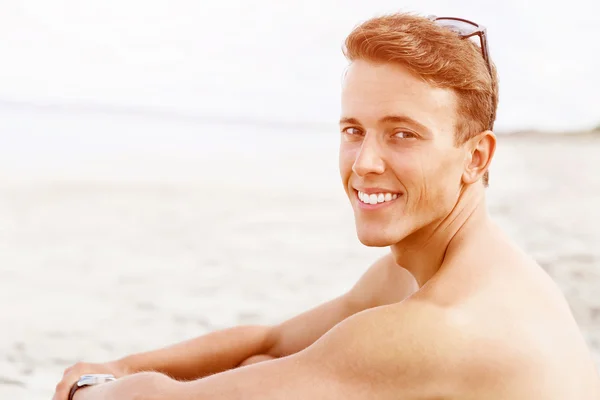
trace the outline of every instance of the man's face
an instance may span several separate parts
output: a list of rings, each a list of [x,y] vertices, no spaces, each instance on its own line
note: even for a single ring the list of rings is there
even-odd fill
[[[421,228],[432,227],[448,215],[457,203],[463,171],[466,166],[466,146],[455,146],[456,96],[451,90],[435,88],[412,74],[402,66],[391,64],[376,64],[360,60],[352,63],[346,75],[342,93],[342,112],[340,124],[341,137],[340,152],[340,171],[344,186],[354,210],[357,231],[360,241],[367,246],[388,246],[398,243]]]

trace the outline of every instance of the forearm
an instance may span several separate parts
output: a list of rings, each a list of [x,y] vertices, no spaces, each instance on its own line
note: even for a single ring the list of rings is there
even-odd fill
[[[237,367],[250,357],[267,353],[272,345],[271,328],[266,326],[240,326],[211,333],[167,347],[152,351],[130,355],[118,361],[124,365],[128,373],[135,373],[143,371],[154,371],[162,373],[178,380],[193,380]]]
[[[193,381],[185,382],[176,381],[162,374],[154,372],[138,373],[124,377],[112,382],[80,389],[76,393],[74,400],[132,400],[136,399],[153,400],[206,400],[210,399],[237,400],[244,398],[260,399],[264,398],[275,399],[292,398],[297,399],[300,393],[295,393],[296,389],[301,389],[300,384],[312,381],[311,386],[314,386],[314,379],[308,379],[307,373],[308,369],[322,380],[326,377],[319,370],[318,364],[281,359],[273,362],[247,368],[231,370]],[[284,370],[288,370],[289,375],[284,374]]]

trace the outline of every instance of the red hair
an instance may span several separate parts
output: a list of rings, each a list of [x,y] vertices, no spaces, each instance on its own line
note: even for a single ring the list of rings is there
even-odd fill
[[[488,129],[492,130],[495,121],[498,99],[498,87],[496,67],[491,63],[491,75],[483,57],[480,47],[468,39],[463,39],[450,29],[439,26],[429,19],[405,13],[397,13],[373,18],[357,26],[346,38],[343,51],[348,61],[363,60],[381,63],[400,63],[433,86],[453,90],[457,96],[457,120],[455,137],[457,145]],[[487,170],[483,178],[484,185],[488,185],[489,175]]]

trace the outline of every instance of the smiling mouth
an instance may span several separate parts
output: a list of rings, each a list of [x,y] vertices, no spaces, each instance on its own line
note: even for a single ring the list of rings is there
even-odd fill
[[[380,193],[374,193],[368,194],[361,191],[356,191],[359,202],[366,205],[374,205],[392,202],[398,198],[399,194],[397,193],[386,192]]]

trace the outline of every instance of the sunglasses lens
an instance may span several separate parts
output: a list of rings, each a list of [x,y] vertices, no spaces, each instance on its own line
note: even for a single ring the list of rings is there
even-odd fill
[[[442,27],[450,30],[456,33],[460,36],[469,40],[474,44],[481,49],[483,57],[487,64],[488,68],[491,74],[491,67],[489,57],[489,45],[486,39],[486,29],[475,23],[460,19],[448,17],[437,17],[432,15],[427,18]]]
[[[462,35],[470,35],[478,30],[478,26],[462,21],[451,19],[443,19],[439,18],[434,22],[439,25],[454,31]]]
[[[468,36],[473,34],[478,31],[479,27],[476,25],[466,22],[458,20],[452,19],[448,19],[440,18],[435,20],[435,23],[443,27],[453,31],[462,36]],[[478,36],[472,36],[468,38],[474,43],[480,47],[480,42]]]

